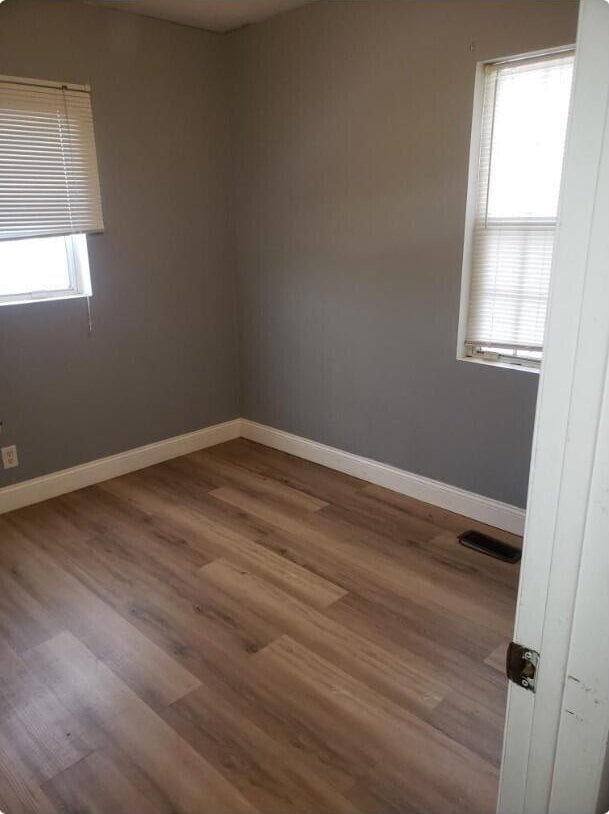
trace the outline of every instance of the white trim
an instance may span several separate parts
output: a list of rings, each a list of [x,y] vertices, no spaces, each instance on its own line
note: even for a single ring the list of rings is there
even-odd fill
[[[609,214],[609,7],[605,0],[581,0],[570,121],[568,130],[546,332],[546,344],[538,397],[529,487],[528,510],[513,640],[541,653],[534,694],[512,683],[509,687],[498,805],[498,814],[591,814],[607,810],[599,796],[608,784],[603,769],[609,726],[609,682],[607,674],[608,594],[607,548],[609,508],[606,381],[608,376],[609,332],[606,310],[609,287],[606,225]]]
[[[525,513],[523,509],[376,461],[245,419],[241,423],[241,435],[248,439],[359,478],[422,501],[516,534],[523,534]]]
[[[552,48],[546,48],[535,51],[530,51],[520,54],[501,57],[489,60],[485,60],[481,63],[486,67],[492,68],[495,66],[501,66],[508,65],[515,62],[523,62],[528,60],[537,61],[544,57],[552,58],[561,54],[574,54],[576,47],[575,42],[567,45],[563,45]]]
[[[368,481],[408,496],[516,534],[523,534],[525,513],[523,509],[367,458],[245,419],[237,419],[157,442],[36,478],[0,488],[0,514],[29,505],[201,449],[242,437]]]
[[[7,299],[0,297],[0,307],[21,305],[28,304],[45,303],[49,302],[86,299],[91,295],[84,293],[49,292],[50,296],[40,296],[36,297],[24,295],[19,295],[19,298],[11,299]]]
[[[496,360],[492,359],[477,358],[474,356],[465,356],[461,357],[457,357],[457,361],[467,362],[479,365],[489,366],[512,371],[516,370],[534,374],[539,376],[540,372],[540,366],[532,366],[529,364],[516,364],[512,362],[507,362],[500,360],[505,357],[500,357]]]
[[[26,481],[0,488],[0,514],[45,500],[112,478],[239,437],[242,420],[238,419],[214,425],[189,433],[163,440]]]
[[[470,295],[474,225],[476,215],[480,153],[482,113],[484,92],[484,62],[477,62],[475,70],[472,120],[470,134],[470,143],[463,246],[461,280],[456,357],[458,361],[470,361],[465,352],[465,343]]]

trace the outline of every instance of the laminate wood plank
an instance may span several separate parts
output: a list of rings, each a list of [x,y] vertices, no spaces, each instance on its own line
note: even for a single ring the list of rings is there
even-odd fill
[[[278,691],[274,682],[269,682],[267,677],[259,675],[251,658],[226,649],[213,640],[201,641],[195,636],[184,649],[183,657],[190,669],[200,677],[203,686],[158,713],[198,750],[209,748],[209,743],[194,726],[187,726],[189,713],[184,718],[182,700],[186,704],[200,695],[204,696],[205,703],[217,707],[230,707],[232,713],[244,722],[247,721],[274,739],[281,755],[292,755],[302,770],[317,777],[320,783],[343,794],[352,786],[356,775],[351,761],[335,743],[318,730],[317,725],[301,721]],[[178,719],[171,713],[177,710],[182,713]]]
[[[158,660],[157,670],[167,664],[166,651],[171,655],[171,661],[187,647],[193,631],[205,635],[204,641],[217,641],[225,648],[254,652],[277,636],[278,632],[271,622],[262,618],[242,603],[201,584],[194,570],[170,571],[158,568],[158,562],[147,558],[145,550],[139,553],[130,549],[136,532],[130,524],[117,526],[116,535],[108,531],[104,534],[79,536],[62,513],[60,525],[45,536],[44,550],[51,558],[56,554],[60,557],[72,591],[63,596],[60,608],[64,625],[81,637],[97,655],[111,661],[113,666],[125,680],[154,705],[169,703],[192,688],[192,683],[178,686],[172,698],[161,685],[164,676],[149,676],[154,683],[146,683],[148,665],[140,659],[130,664],[131,648],[115,651],[108,640],[108,631],[96,629],[89,616],[74,615],[70,610],[89,593],[92,597],[92,606],[102,615],[110,616],[109,631],[113,630],[112,619],[121,627],[127,624],[141,631],[143,644],[161,632],[164,647]],[[150,655],[153,659],[157,650],[151,648]],[[122,651],[127,657],[126,662],[121,656]]]
[[[440,702],[448,688],[434,680],[433,676],[420,674],[409,660],[387,652],[373,641],[352,632],[291,596],[245,570],[226,561],[217,560],[199,570],[203,578],[230,594],[240,597],[250,605],[278,620],[287,633],[328,658],[336,660],[353,675],[363,678],[388,696],[407,707],[419,711],[432,709]]]
[[[420,608],[402,602],[399,611],[387,609],[375,602],[352,593],[327,610],[328,616],[345,627],[382,644],[387,651],[396,653],[407,659],[424,674],[430,674],[450,689],[471,699],[490,710],[504,710],[507,690],[507,681],[504,670],[500,672],[493,669],[485,660],[486,646],[478,647],[463,638],[453,619],[447,619],[445,615],[423,614]]]
[[[317,511],[327,506],[327,502],[286,484],[210,454],[206,449],[172,462],[172,470],[189,477],[191,474],[196,477],[199,472],[217,487],[228,486],[246,490],[252,495],[271,500],[296,513]]]
[[[197,467],[191,454],[172,459],[138,471],[148,479],[173,490],[178,486],[181,498],[187,497],[196,501],[204,498],[206,494],[218,485],[217,478],[203,467]]]
[[[404,590],[395,591],[385,582],[381,585],[367,573],[366,569],[358,567],[340,552],[311,540],[306,534],[286,532],[279,530],[260,537],[260,543],[287,558],[330,579],[336,584],[343,586],[348,592],[347,596],[334,604],[337,611],[355,595],[366,602],[375,612],[372,617],[383,616],[390,621],[390,627],[395,630],[398,623],[431,638],[439,644],[474,654],[481,662],[506,636],[484,624],[482,618],[475,621],[447,611],[443,607],[430,604],[424,606],[411,597],[406,596]],[[407,573],[404,580],[406,584],[417,575]],[[506,609],[506,626],[513,614]],[[377,630],[381,630],[381,623],[376,623]]]
[[[509,641],[505,640],[484,659],[484,664],[492,668],[500,674],[500,675],[505,676],[506,672],[506,658]]]
[[[195,572],[189,569],[178,576],[160,573],[144,559],[125,554],[125,539],[108,533],[94,538],[66,543],[65,536],[60,543],[65,568],[87,588],[132,625],[183,666],[194,652],[207,650],[212,643],[220,653],[253,653],[279,635],[277,628],[246,605],[216,590],[210,585],[203,585]],[[97,655],[104,656],[104,652],[93,646]]]
[[[474,583],[481,582],[489,586],[497,587],[504,595],[514,597],[518,591],[519,573],[519,564],[504,562],[461,545],[458,540],[456,531],[444,530],[429,541],[427,546],[428,550],[443,558],[449,565],[457,570],[465,571],[471,575]],[[486,526],[479,524],[485,531],[498,539],[497,535],[492,535]]]
[[[373,534],[375,541],[380,534],[390,540],[390,546],[384,546],[385,550],[396,549],[395,542],[400,541],[399,553],[419,552],[431,563],[447,567],[451,572],[478,579],[482,575],[485,583],[501,591],[505,591],[505,585],[511,590],[517,588],[518,568],[514,564],[501,562],[464,547],[458,543],[457,534],[471,528],[493,535],[493,530],[488,527],[451,513],[443,513],[449,516],[448,528],[434,523],[434,519],[440,520],[444,515],[433,512],[413,511],[413,501],[398,502],[387,499],[384,494],[396,495],[388,490],[372,491],[365,487],[346,499],[328,506],[321,514],[325,517],[344,522],[351,528],[364,529]],[[514,535],[496,535],[500,539],[512,540]],[[425,505],[414,501],[417,506]]]
[[[32,780],[42,785],[45,781],[77,762],[100,745],[101,741],[97,732],[70,712],[29,669],[21,657],[7,645],[0,644],[0,696],[2,700],[2,714],[0,718],[0,734],[6,744],[10,744],[13,756],[20,766],[24,766]]]
[[[118,499],[108,491],[96,486],[64,496],[54,503],[55,526],[61,529],[61,533],[78,542],[87,537],[111,534],[121,540],[125,556],[129,555],[133,562],[143,564],[150,570],[170,578],[197,568],[209,560],[208,552],[198,544],[198,538],[188,539],[171,527],[159,521],[157,517],[128,502]]]
[[[385,501],[378,500],[363,487],[351,494],[331,502],[325,509],[326,516],[351,523],[376,534],[383,534],[401,542],[404,547],[415,547],[417,543],[425,543],[440,533],[443,528],[426,519],[405,511]]]
[[[113,758],[111,750],[96,750],[76,764],[44,784],[43,789],[45,793],[52,802],[54,810],[84,814],[172,814],[173,810],[168,800],[164,799],[150,782],[144,784],[144,789],[140,788],[124,769],[131,762],[127,755],[121,754],[119,759]]]
[[[323,501],[330,502],[352,494],[366,485],[366,481],[327,468],[280,451],[271,449],[255,442],[241,438],[207,449],[208,455],[232,462],[241,467],[275,480],[301,492],[314,496]]]
[[[422,675],[430,674],[436,677],[440,675],[447,684],[452,684],[451,677],[459,677],[458,685],[461,691],[476,698],[476,708],[483,710],[485,701],[487,705],[486,711],[482,714],[488,715],[488,707],[492,704],[505,704],[505,690],[503,677],[501,684],[492,683],[489,688],[483,665],[477,665],[473,659],[464,665],[465,659],[455,664],[455,660],[450,660],[442,674],[438,669],[438,661],[441,665],[444,652],[442,648],[434,654],[435,659],[430,659],[421,666],[420,659],[411,652],[402,655],[408,658],[409,665],[417,664]],[[272,610],[269,614],[270,617],[282,616],[285,612],[285,608],[280,612]],[[243,591],[236,591],[237,600],[243,600]],[[339,641],[338,649],[345,651],[344,641]],[[302,621],[301,610],[296,606],[297,617]],[[361,629],[364,625],[360,619],[354,627]],[[496,737],[497,749],[500,742],[500,732]],[[279,604],[284,607],[285,603],[282,597]],[[175,631],[176,627],[175,621],[171,626]],[[258,607],[258,603],[246,603]],[[496,734],[492,732],[490,739]],[[215,600],[216,607],[220,604]],[[423,642],[428,642],[424,636]]]
[[[355,678],[286,636],[274,642],[254,657],[260,669],[276,677],[275,682],[288,684],[300,702],[303,715],[317,714],[319,709],[332,710],[335,737],[346,737],[355,731],[359,733],[360,747],[368,751],[374,767],[372,773],[379,778],[385,777],[389,784],[408,788],[408,799],[415,809],[439,813],[471,811],[490,812],[495,803],[497,774],[494,768],[481,758]],[[442,766],[442,772],[438,773],[437,766]]]
[[[141,510],[160,523],[160,514],[153,508],[155,495],[161,497],[184,509],[202,515],[210,522],[237,533],[252,541],[256,540],[271,530],[271,526],[263,521],[227,504],[221,504],[207,493],[196,500],[181,491],[179,485],[174,481],[171,486],[154,478],[148,477],[148,470],[142,470],[127,477],[110,480],[98,485],[100,490],[114,494],[119,500]]]
[[[181,596],[187,589],[183,579],[208,559],[191,548],[181,536],[148,520],[147,516],[130,506],[120,504],[110,495],[88,489],[59,500],[51,501],[42,508],[30,507],[38,511],[20,512],[13,516],[12,523],[17,529],[87,588],[103,600],[117,592],[125,598],[139,591],[154,590],[157,584],[172,585]]]
[[[345,590],[313,572],[296,564],[241,534],[215,520],[210,521],[206,516],[205,510],[189,506],[178,505],[164,494],[153,489],[122,483],[114,483],[103,486],[114,494],[127,495],[139,506],[168,522],[186,538],[195,541],[198,548],[204,548],[210,560],[221,557],[242,565],[279,586],[287,589],[315,607],[325,608],[346,594]]]
[[[0,736],[5,742],[10,744],[12,754],[17,757],[39,784],[43,783],[76,763],[92,751],[93,747],[80,738],[76,729],[69,722],[69,716],[64,712],[62,718],[54,718],[54,712],[33,702],[25,709],[0,723]],[[45,697],[38,698],[38,704],[44,704],[53,694],[48,692]],[[61,707],[56,700],[53,706]]]
[[[80,581],[98,595],[131,624],[135,624],[147,637],[147,630],[136,622],[154,619],[157,623],[162,619],[171,634],[181,634],[186,642],[193,631],[221,643],[224,648],[254,653],[278,636],[278,629],[273,620],[263,617],[237,598],[232,598],[197,579],[195,572],[184,574],[182,579],[165,582],[153,573],[143,573],[131,562],[121,561],[121,573],[116,577],[112,553],[119,545],[115,539],[106,535],[96,549],[96,558],[89,556],[80,560],[77,571]],[[126,597],[121,578],[126,574],[133,587]]]
[[[514,590],[517,586],[518,568],[460,546],[454,534],[418,518],[410,512],[392,505],[377,498],[371,499],[364,488],[353,495],[348,502],[330,505],[313,517],[309,525],[333,537],[358,542],[365,547],[371,547],[404,566],[454,586],[455,590],[469,592],[474,584],[478,593],[487,598],[497,596],[511,605]]]
[[[356,783],[349,793],[349,798],[357,803],[365,814],[418,814],[422,809],[414,807],[414,803],[411,805],[408,798],[402,798],[397,802],[391,802],[387,798],[382,796],[378,789],[372,790],[369,779],[365,777]]]
[[[64,505],[67,498],[73,503],[77,497],[71,495],[60,503],[61,517],[54,517],[52,537],[47,531],[43,545],[52,554],[60,549],[64,567],[78,578],[87,587],[114,607],[121,597],[140,598],[148,593],[156,596],[167,595],[189,611],[192,624],[194,614],[223,623],[229,629],[250,629],[254,636],[265,642],[275,635],[271,625],[256,621],[248,609],[233,603],[232,607],[221,606],[217,601],[212,607],[212,597],[201,595],[201,585],[194,577],[197,567],[216,553],[215,543],[196,529],[187,538],[172,527],[129,506],[125,512],[120,510],[121,503],[112,494],[96,490],[83,490],[87,493],[77,502],[77,510],[81,511],[84,519],[76,526],[73,522],[76,513]],[[96,518],[105,508],[112,521],[111,530]],[[124,617],[129,618],[129,603],[121,602]],[[167,551],[165,555],[156,553],[156,548],[162,546],[165,540]],[[140,514],[150,521],[142,526]],[[184,557],[184,547],[190,552]],[[35,536],[35,528],[29,532]],[[249,624],[242,623],[246,617]]]
[[[415,539],[401,528],[402,519],[391,534],[386,529],[375,531],[360,525],[356,515],[351,517],[347,511],[342,517],[332,513],[335,507],[330,507],[315,516],[308,525],[333,540],[357,546],[365,557],[370,549],[393,562],[398,571],[442,586],[442,593],[450,603],[456,604],[463,598],[471,600],[484,609],[485,616],[496,614],[495,618],[511,617],[516,585],[510,577],[517,571],[512,564],[500,562],[467,549],[468,554],[474,554],[473,558],[459,556],[459,546],[455,537],[448,545],[441,534],[425,539]],[[383,512],[378,509],[379,527],[383,526]],[[475,618],[469,617],[472,621],[480,618],[479,611]],[[501,579],[502,574],[508,579]]]
[[[27,704],[29,700],[39,689],[39,683],[29,671],[21,658],[2,636],[0,636],[0,721],[14,714],[15,710],[23,704]]]
[[[270,505],[228,487],[222,487],[210,493],[212,497],[240,508],[272,524],[277,528],[294,536],[303,537],[312,545],[331,550],[333,557],[349,565],[352,571],[363,571],[371,582],[383,586],[399,595],[414,599],[425,607],[441,607],[452,613],[457,613],[472,622],[485,625],[506,635],[511,634],[512,622],[506,622],[506,611],[511,605],[511,598],[488,590],[484,583],[478,586],[480,596],[475,595],[459,575],[451,575],[446,568],[443,573],[445,579],[441,582],[434,580],[432,573],[436,571],[431,563],[423,563],[421,555],[417,557],[416,563],[419,567],[415,579],[409,568],[399,568],[396,560],[371,545],[356,544],[347,534],[330,533],[318,530],[319,515],[306,524]]]
[[[360,810],[327,781],[322,774],[312,769],[295,746],[280,743],[248,717],[242,715],[240,710],[226,703],[222,695],[208,692],[207,687],[203,687],[174,704],[171,709],[163,713],[165,719],[213,765],[220,771],[261,811],[282,814],[289,812],[350,813]]]
[[[48,611],[21,587],[8,571],[0,568],[0,637],[13,646],[15,650],[20,651],[42,642],[59,632],[59,628],[49,616]]]
[[[55,809],[52,804],[28,769],[23,763],[10,741],[0,731],[0,810],[9,814],[48,814]]]
[[[48,608],[51,616],[66,628],[72,631],[104,658],[153,703],[169,704],[198,685],[198,680],[107,605],[101,601],[80,582],[60,566],[39,547],[34,546],[18,531],[12,530],[5,538],[0,549],[0,563],[7,565],[13,578],[39,602]]]
[[[414,812],[493,811],[505,704],[504,651],[512,629],[518,569],[458,546],[455,534],[474,523],[309,462],[239,439],[0,517],[0,807],[7,811],[100,812],[118,814],[259,810],[273,812]]]
[[[523,539],[518,535],[499,529],[439,507],[410,497],[374,484],[365,484],[362,493],[384,503],[405,511],[414,516],[430,522],[435,526],[458,534],[469,529],[477,530],[495,537],[509,544],[521,548]]]
[[[477,699],[459,692],[454,692],[447,696],[425,719],[436,728],[483,758],[498,769],[500,766],[504,718],[499,705],[494,709],[478,703]],[[507,699],[507,686],[503,698],[503,709]]]
[[[184,814],[199,814],[223,812],[252,812],[256,810],[226,779],[209,764],[101,661],[70,633],[64,633],[28,651],[25,655],[26,661],[66,704],[90,714],[116,743],[161,790],[170,801],[175,810]]]
[[[202,686],[171,706],[171,710],[179,710],[182,720],[193,718],[202,696],[204,705],[215,709],[226,708],[239,720],[246,721],[271,737],[283,756],[293,756],[294,761],[309,774],[318,777],[323,786],[335,789],[345,796],[359,776],[357,770],[334,738],[327,738],[314,723],[303,721],[281,693],[274,682],[269,682],[265,675],[260,675],[252,659],[235,659],[234,653],[220,652],[211,642],[205,649],[191,650],[188,655],[193,669],[201,679]],[[186,730],[182,727],[180,731],[185,740],[193,738],[192,729]],[[201,736],[197,735],[191,742],[198,748]],[[165,709],[161,714],[168,715]]]

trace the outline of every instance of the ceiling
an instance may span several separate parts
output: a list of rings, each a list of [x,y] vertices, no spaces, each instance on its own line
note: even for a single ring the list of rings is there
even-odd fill
[[[267,19],[279,13],[304,5],[313,0],[84,0],[87,2],[106,7],[157,18],[218,32],[225,32],[252,23]]]

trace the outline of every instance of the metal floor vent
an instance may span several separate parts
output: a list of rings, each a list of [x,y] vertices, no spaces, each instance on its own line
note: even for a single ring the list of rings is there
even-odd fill
[[[468,530],[458,535],[458,539],[461,544],[467,547],[506,562],[513,563],[519,562],[521,558],[521,549],[474,530]]]

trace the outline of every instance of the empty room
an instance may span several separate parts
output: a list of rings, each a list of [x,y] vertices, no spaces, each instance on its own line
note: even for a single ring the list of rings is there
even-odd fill
[[[602,0],[0,0],[0,813],[12,814],[600,814],[609,808],[609,4]]]

